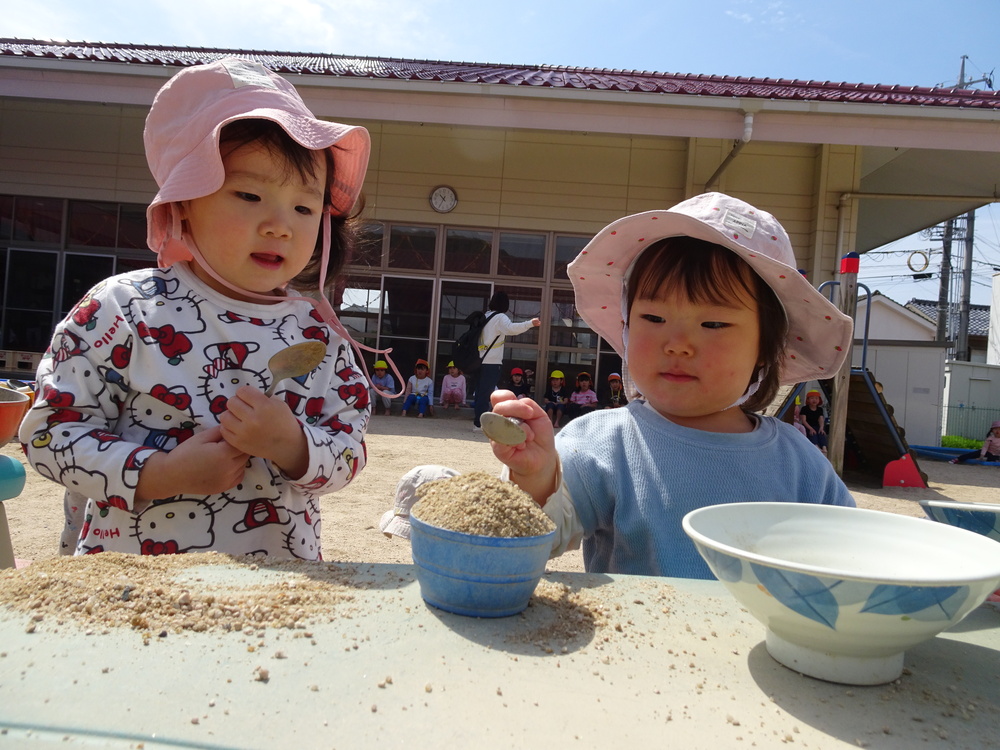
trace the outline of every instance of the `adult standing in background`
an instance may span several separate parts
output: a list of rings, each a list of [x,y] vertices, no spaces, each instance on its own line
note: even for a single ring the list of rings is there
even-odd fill
[[[491,409],[490,396],[496,388],[500,378],[504,353],[505,338],[523,333],[531,328],[540,326],[540,319],[536,317],[530,320],[514,323],[506,314],[509,310],[509,298],[506,292],[496,291],[489,301],[487,314],[489,318],[481,334],[479,349],[482,360],[475,391],[474,418],[473,431],[481,431],[480,416]]]

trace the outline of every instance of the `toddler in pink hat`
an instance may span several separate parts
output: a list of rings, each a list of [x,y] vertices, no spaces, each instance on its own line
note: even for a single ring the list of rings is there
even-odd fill
[[[534,497],[558,526],[553,556],[582,543],[587,571],[706,578],[713,575],[681,528],[685,513],[705,505],[741,501],[784,501],[855,505],[852,497],[827,460],[792,426],[760,413],[775,398],[779,385],[834,377],[852,343],[852,323],[799,274],[788,235],[773,216],[731,196],[707,192],[670,208],[627,216],[602,229],[568,267],[581,318],[621,355],[626,381],[633,389],[625,407],[593,411],[574,420],[556,435],[542,407],[503,391],[493,393],[493,411],[522,420],[527,439],[516,447],[493,443],[494,454],[506,465],[509,478]]]
[[[370,413],[369,392],[347,334],[324,296],[344,265],[354,240],[356,208],[369,156],[369,135],[363,128],[316,119],[289,82],[253,61],[229,58],[181,70],[160,89],[148,114],[144,136],[147,159],[159,190],[148,208],[148,241],[160,267],[128,272],[98,283],[58,326],[38,373],[39,397],[20,429],[29,460],[40,473],[67,487],[63,553],[121,552],[159,554],[207,550],[321,560],[319,495],[345,487],[366,464],[365,435]],[[291,344],[322,341],[327,355],[312,372],[281,381],[274,396],[264,395],[273,378],[268,359]]]

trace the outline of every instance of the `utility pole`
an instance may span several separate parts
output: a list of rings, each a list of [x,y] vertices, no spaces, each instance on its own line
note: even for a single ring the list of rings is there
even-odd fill
[[[950,219],[945,223],[942,245],[941,275],[938,294],[936,341],[943,342],[948,339],[949,303],[950,295],[951,273],[951,260],[952,238],[954,227],[954,220]]]
[[[970,303],[972,279],[973,244],[975,216],[975,211],[971,211],[966,214],[965,254],[963,259],[962,292],[959,308],[959,316],[955,360],[967,362],[971,361],[971,350],[969,344],[970,310]]]
[[[974,236],[975,209],[966,213],[965,242],[965,251],[963,259],[961,296],[959,303],[959,317],[957,329],[955,359],[959,361],[971,361],[971,354],[969,343],[970,305],[971,292]],[[960,74],[957,87],[963,89],[976,83],[985,83],[991,90],[993,86],[991,76],[987,75],[979,79],[968,81],[965,77],[965,64],[968,56],[964,54],[961,58]],[[939,326],[940,324],[940,301],[939,303]]]
[[[954,359],[960,361],[970,361],[971,354],[968,342],[969,334],[975,214],[975,209],[965,214],[964,253],[962,266],[961,289]],[[945,224],[942,242],[942,260],[938,302],[937,308],[938,312],[936,340],[947,341],[949,332],[950,306],[951,267],[952,242],[955,237],[956,219],[949,219]],[[991,74],[975,80],[965,80],[967,55],[962,55],[957,88],[962,89],[977,83],[984,83],[992,90],[993,84]]]

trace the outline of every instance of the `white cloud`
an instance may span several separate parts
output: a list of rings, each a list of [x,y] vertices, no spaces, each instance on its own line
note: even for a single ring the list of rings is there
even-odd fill
[[[440,48],[449,35],[431,16],[441,6],[441,0],[328,0],[148,0],[138,3],[133,0],[98,0],[84,4],[73,0],[24,0],[5,10],[4,35],[25,38],[170,45],[200,47],[230,47],[247,49],[425,57],[429,50]]]

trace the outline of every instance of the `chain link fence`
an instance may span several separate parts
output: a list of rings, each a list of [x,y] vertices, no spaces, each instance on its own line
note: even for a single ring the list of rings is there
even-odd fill
[[[943,434],[981,441],[985,438],[989,431],[993,422],[1000,420],[1000,408],[985,408],[973,406],[965,406],[949,407],[942,407],[943,415]]]

